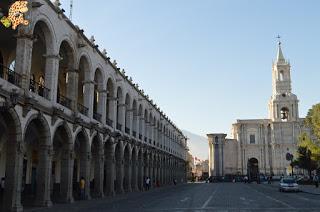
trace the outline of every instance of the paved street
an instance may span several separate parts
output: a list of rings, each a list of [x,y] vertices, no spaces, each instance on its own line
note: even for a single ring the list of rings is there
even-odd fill
[[[68,204],[56,205],[50,209],[35,209],[32,211],[66,211],[70,212],[75,211],[163,211],[251,211],[320,211],[320,195],[314,195],[306,193],[280,193],[276,186],[251,184],[234,183],[207,184],[201,183],[182,185],[174,187],[167,187],[153,190],[149,192],[133,193],[126,194],[112,198],[108,198],[96,200],[77,202],[73,204]]]

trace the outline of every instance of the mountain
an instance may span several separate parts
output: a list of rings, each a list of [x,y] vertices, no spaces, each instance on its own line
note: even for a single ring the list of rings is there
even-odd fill
[[[208,159],[208,155],[209,147],[207,138],[193,133],[186,130],[182,130],[183,134],[188,138],[188,146],[192,155],[195,157],[202,159],[200,160],[204,160]]]

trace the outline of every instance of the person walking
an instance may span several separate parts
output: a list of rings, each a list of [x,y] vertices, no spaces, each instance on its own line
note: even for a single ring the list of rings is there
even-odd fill
[[[146,182],[146,187],[148,191],[150,188],[150,181],[151,181],[149,177],[147,177]]]
[[[80,199],[83,200],[85,199],[85,182],[86,184],[84,177],[81,177],[79,184],[80,192]]]
[[[317,189],[319,186],[319,179],[317,175],[315,174],[313,178],[314,183]]]
[[[245,184],[248,183],[248,178],[247,174],[244,178],[244,182]]]

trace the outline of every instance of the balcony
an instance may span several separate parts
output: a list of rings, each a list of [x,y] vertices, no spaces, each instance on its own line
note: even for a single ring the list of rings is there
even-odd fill
[[[142,140],[142,134],[139,134],[139,139]]]
[[[88,108],[83,105],[79,103],[78,102],[77,107],[78,111],[82,114],[86,116],[88,116]]]
[[[71,104],[72,100],[60,94],[60,95],[57,96],[57,102],[62,105],[70,109],[71,109]]]
[[[111,127],[113,126],[113,121],[111,119],[107,118],[106,119],[106,124]]]
[[[39,83],[34,80],[30,79],[30,81],[29,90],[34,93],[38,94],[38,95],[43,97],[49,100],[50,98],[50,89],[46,88],[44,85]]]
[[[132,131],[133,138],[134,137],[136,137],[136,133],[137,135],[136,131]]]
[[[117,123],[116,128],[117,130],[121,131],[122,129],[122,125],[119,123]]]
[[[125,133],[130,134],[130,129],[127,127],[125,127]]]
[[[94,112],[93,114],[93,118],[98,121],[101,122],[102,115],[100,113]]]
[[[22,77],[21,75],[6,67],[1,64],[0,65],[0,77],[5,80],[19,87],[21,87]]]

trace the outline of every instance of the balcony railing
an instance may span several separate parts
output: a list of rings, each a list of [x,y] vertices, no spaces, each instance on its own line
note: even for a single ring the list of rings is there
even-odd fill
[[[12,70],[7,67],[3,66],[3,64],[0,64],[0,77],[5,80],[19,87],[21,87],[22,77],[21,75]]]
[[[119,123],[117,123],[116,128],[117,130],[121,131],[122,129],[122,125]]]
[[[130,129],[127,127],[125,127],[125,133],[130,134]]]
[[[132,131],[132,133],[133,137],[136,137],[136,131]]]
[[[113,123],[113,121],[111,119],[107,118],[106,119],[106,124],[111,127],[112,127]]]
[[[34,80],[30,79],[30,83],[29,88],[30,91],[35,93],[47,99],[49,99],[50,95],[50,89],[47,88],[43,85],[39,83]]]
[[[142,134],[139,134],[139,139],[142,140]]]
[[[93,118],[98,121],[101,122],[102,115],[100,113],[94,112],[93,114]]]
[[[89,109],[83,105],[79,103],[78,102],[77,107],[78,111],[82,114],[86,116],[88,116],[88,111]]]
[[[70,109],[71,109],[71,104],[72,100],[60,94],[60,95],[57,96],[57,102],[62,105]]]

